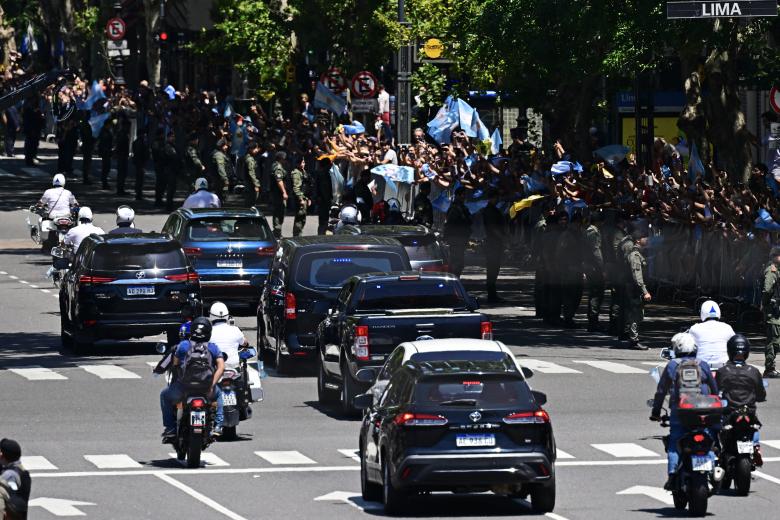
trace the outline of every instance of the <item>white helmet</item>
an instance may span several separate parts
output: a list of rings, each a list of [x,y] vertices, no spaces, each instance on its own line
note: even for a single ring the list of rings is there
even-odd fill
[[[93,214],[91,209],[90,208],[85,206],[80,208],[78,214],[78,219],[79,221],[86,220],[90,222],[92,222],[93,218]]]
[[[695,356],[697,349],[693,336],[688,333],[677,333],[672,337],[671,343],[675,358]]]
[[[355,206],[349,205],[342,208],[339,214],[339,219],[343,224],[347,224],[356,225],[360,223],[360,214]]]
[[[387,203],[388,211],[391,212],[401,212],[400,202],[395,198],[390,198],[392,199],[388,199]]]
[[[229,312],[227,307],[224,303],[217,301],[212,304],[209,312],[211,321],[218,320],[227,320],[229,317]]]
[[[132,225],[133,223],[135,214],[133,209],[127,205],[123,205],[118,207],[116,217],[116,225],[127,224]]]
[[[195,189],[198,190],[207,190],[208,188],[208,180],[202,177],[195,180]]]
[[[721,311],[717,303],[711,300],[706,300],[702,305],[700,311],[700,316],[702,323],[710,319],[720,320],[721,316]]]
[[[54,187],[64,187],[66,183],[66,179],[64,175],[60,173],[58,173],[53,177],[53,181],[52,183]]]

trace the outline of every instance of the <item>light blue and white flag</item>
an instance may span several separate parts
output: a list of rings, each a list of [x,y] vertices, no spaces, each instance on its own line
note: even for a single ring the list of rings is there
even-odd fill
[[[442,191],[437,198],[432,201],[432,207],[438,211],[443,213],[447,212],[451,204],[451,201],[446,191]]]
[[[451,133],[459,125],[459,117],[456,103],[451,96],[448,96],[444,104],[439,110],[434,118],[427,125],[428,129],[428,133],[438,144],[447,144],[451,142]]]
[[[318,81],[313,103],[314,107],[328,110],[338,115],[343,114],[346,109],[347,105],[346,99],[335,93],[322,83]]]
[[[491,154],[496,155],[500,153],[501,147],[503,143],[500,132],[497,126],[490,139],[491,141]]]
[[[105,123],[107,119],[111,116],[111,112],[107,112],[102,114],[92,116],[88,121],[92,131],[93,138],[97,138]]]
[[[696,145],[692,142],[690,150],[690,158],[688,166],[688,171],[691,182],[694,182],[697,176],[703,178],[705,173],[704,167],[699,155]]]
[[[363,124],[358,121],[353,121],[351,125],[343,125],[344,133],[347,135],[355,135],[360,134],[365,132],[365,128]]]

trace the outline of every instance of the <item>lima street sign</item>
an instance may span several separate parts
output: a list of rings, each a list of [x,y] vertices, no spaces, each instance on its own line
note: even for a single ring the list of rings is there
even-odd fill
[[[737,1],[667,1],[667,19],[719,18],[724,17],[773,17],[778,15],[778,0],[741,0]]]

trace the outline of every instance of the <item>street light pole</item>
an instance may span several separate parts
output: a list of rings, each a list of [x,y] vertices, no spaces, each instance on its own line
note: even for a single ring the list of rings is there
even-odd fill
[[[397,117],[396,126],[397,144],[408,144],[411,140],[411,84],[412,62],[412,46],[407,44],[401,46],[398,51],[397,60],[396,95],[396,109]],[[405,17],[404,0],[398,0],[398,22],[405,27],[410,24]]]

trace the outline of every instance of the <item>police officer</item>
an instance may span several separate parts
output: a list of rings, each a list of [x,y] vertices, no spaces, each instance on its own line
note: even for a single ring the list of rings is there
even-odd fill
[[[563,318],[563,326],[567,328],[575,328],[574,316],[582,299],[583,287],[583,235],[581,225],[582,216],[581,209],[577,208],[572,214],[570,223],[562,234],[558,243],[556,261],[559,269],[557,275],[561,281],[560,292],[560,299]]]
[[[305,168],[305,160],[302,156],[296,163],[294,168],[291,173],[291,179],[293,194],[295,198],[296,210],[293,228],[293,236],[301,236],[305,224],[307,215],[307,211],[310,204],[310,190],[311,182],[309,174]]]
[[[214,185],[214,192],[219,196],[222,201],[225,201],[230,187],[230,179],[233,178],[233,165],[227,155],[230,144],[224,137],[217,142],[217,146],[211,157],[214,175],[212,181]]]
[[[135,174],[135,200],[139,201],[143,199],[143,192],[145,172],[145,167],[149,157],[149,144],[147,136],[147,132],[145,128],[138,129],[137,137],[133,142],[132,146],[133,154],[133,162]]]
[[[247,206],[251,207],[257,204],[261,189],[261,176],[260,169],[256,157],[260,152],[260,145],[256,140],[251,140],[247,147],[247,154],[244,161],[245,180],[247,188],[245,193]]]
[[[185,152],[184,163],[184,169],[186,181],[188,185],[194,183],[195,180],[203,175],[206,169],[205,165],[201,162],[198,152],[198,145],[199,141],[198,134],[194,132],[189,135],[187,147]]]
[[[643,320],[643,308],[644,304],[651,301],[651,295],[644,282],[644,275],[646,268],[646,261],[641,251],[647,244],[647,235],[643,230],[637,229],[632,232],[631,237],[633,246],[626,258],[630,274],[630,278],[625,290],[625,329],[631,349],[646,350],[648,348],[639,342],[639,325]]]
[[[113,134],[112,125],[113,121],[110,117],[105,122],[98,136],[98,152],[101,159],[101,173],[102,189],[107,190],[109,189],[108,179],[111,167],[111,158],[113,146]]]
[[[117,168],[117,196],[126,196],[125,185],[129,167],[130,141],[130,121],[124,113],[120,113],[119,124],[116,133],[116,141],[115,152]]]
[[[450,249],[450,264],[451,272],[457,276],[460,277],[465,266],[465,252],[468,241],[471,235],[472,223],[472,217],[469,209],[465,206],[466,194],[466,188],[460,187],[455,190],[455,197],[447,212],[444,230],[444,238],[449,243]]]
[[[333,203],[333,184],[331,178],[330,171],[332,167],[332,162],[330,158],[324,156],[319,159],[315,175],[315,189],[317,205],[318,221],[318,227],[317,234],[324,235],[328,227],[330,216],[330,210]]]
[[[622,215],[618,215],[608,248],[604,249],[608,252],[609,259],[605,259],[605,270],[611,291],[609,333],[618,337],[619,340],[624,340],[625,336],[622,329],[624,318],[623,302],[624,298],[623,291],[626,279],[625,256],[624,252],[631,249],[631,240],[628,230],[628,222]]]
[[[79,133],[81,141],[82,163],[82,178],[84,184],[91,184],[90,176],[93,156],[94,144],[95,140],[93,136],[91,124],[89,124],[90,114],[89,110],[80,111],[81,117],[79,124]]]
[[[430,200],[431,186],[431,182],[425,182],[419,185],[419,193],[415,196],[414,201],[415,222],[430,228],[433,226],[433,207]]]
[[[135,214],[133,209],[129,206],[124,205],[117,207],[116,220],[117,227],[109,231],[108,234],[138,234],[143,232],[142,230],[134,226],[134,218]]]
[[[22,452],[19,443],[11,439],[3,438],[0,442],[0,517],[9,520],[19,520],[27,518],[28,504],[31,491],[31,477],[20,461]]]
[[[505,216],[497,207],[498,197],[498,191],[494,188],[490,188],[487,193],[488,204],[483,210],[482,215],[486,238],[484,250],[486,257],[486,283],[489,303],[499,303],[504,300],[497,295],[497,282],[507,237],[507,224]]]
[[[96,226],[92,223],[93,219],[93,213],[89,207],[84,206],[79,209],[78,216],[79,224],[69,230],[62,242],[67,246],[71,246],[73,251],[76,252],[84,238],[92,234],[96,234],[101,235],[105,233],[102,229]]]
[[[155,207],[159,207],[163,205],[163,198],[167,182],[165,158],[164,152],[166,143],[164,135],[163,129],[158,129],[155,133],[150,144],[151,154],[155,172]]]
[[[166,137],[163,152],[163,169],[165,176],[166,211],[172,212],[174,208],[174,200],[180,169],[180,158],[175,146],[176,140],[176,136],[174,131],[170,130]]]
[[[765,378],[780,378],[780,373],[776,369],[775,363],[777,354],[780,350],[780,282],[780,247],[776,245],[770,251],[770,262],[766,267],[764,271],[762,298],[762,307],[767,328],[767,340],[765,350],[765,370],[763,374]]]
[[[361,171],[360,174],[359,179],[355,187],[355,197],[358,209],[361,213],[362,222],[367,223],[371,223],[371,211],[373,204],[373,195],[369,185],[371,181],[371,171],[367,168]]]
[[[600,230],[595,224],[598,215],[592,215],[586,207],[582,213],[582,224],[585,228],[584,235],[584,265],[587,282],[588,304],[588,332],[600,332],[599,325],[599,316],[605,288],[604,265],[602,250],[602,239]]]
[[[270,190],[272,209],[272,222],[274,235],[278,240],[282,235],[282,227],[285,216],[286,205],[288,198],[286,187],[287,172],[285,165],[287,154],[283,151],[278,151],[275,155],[275,159],[271,168],[271,186]]]

